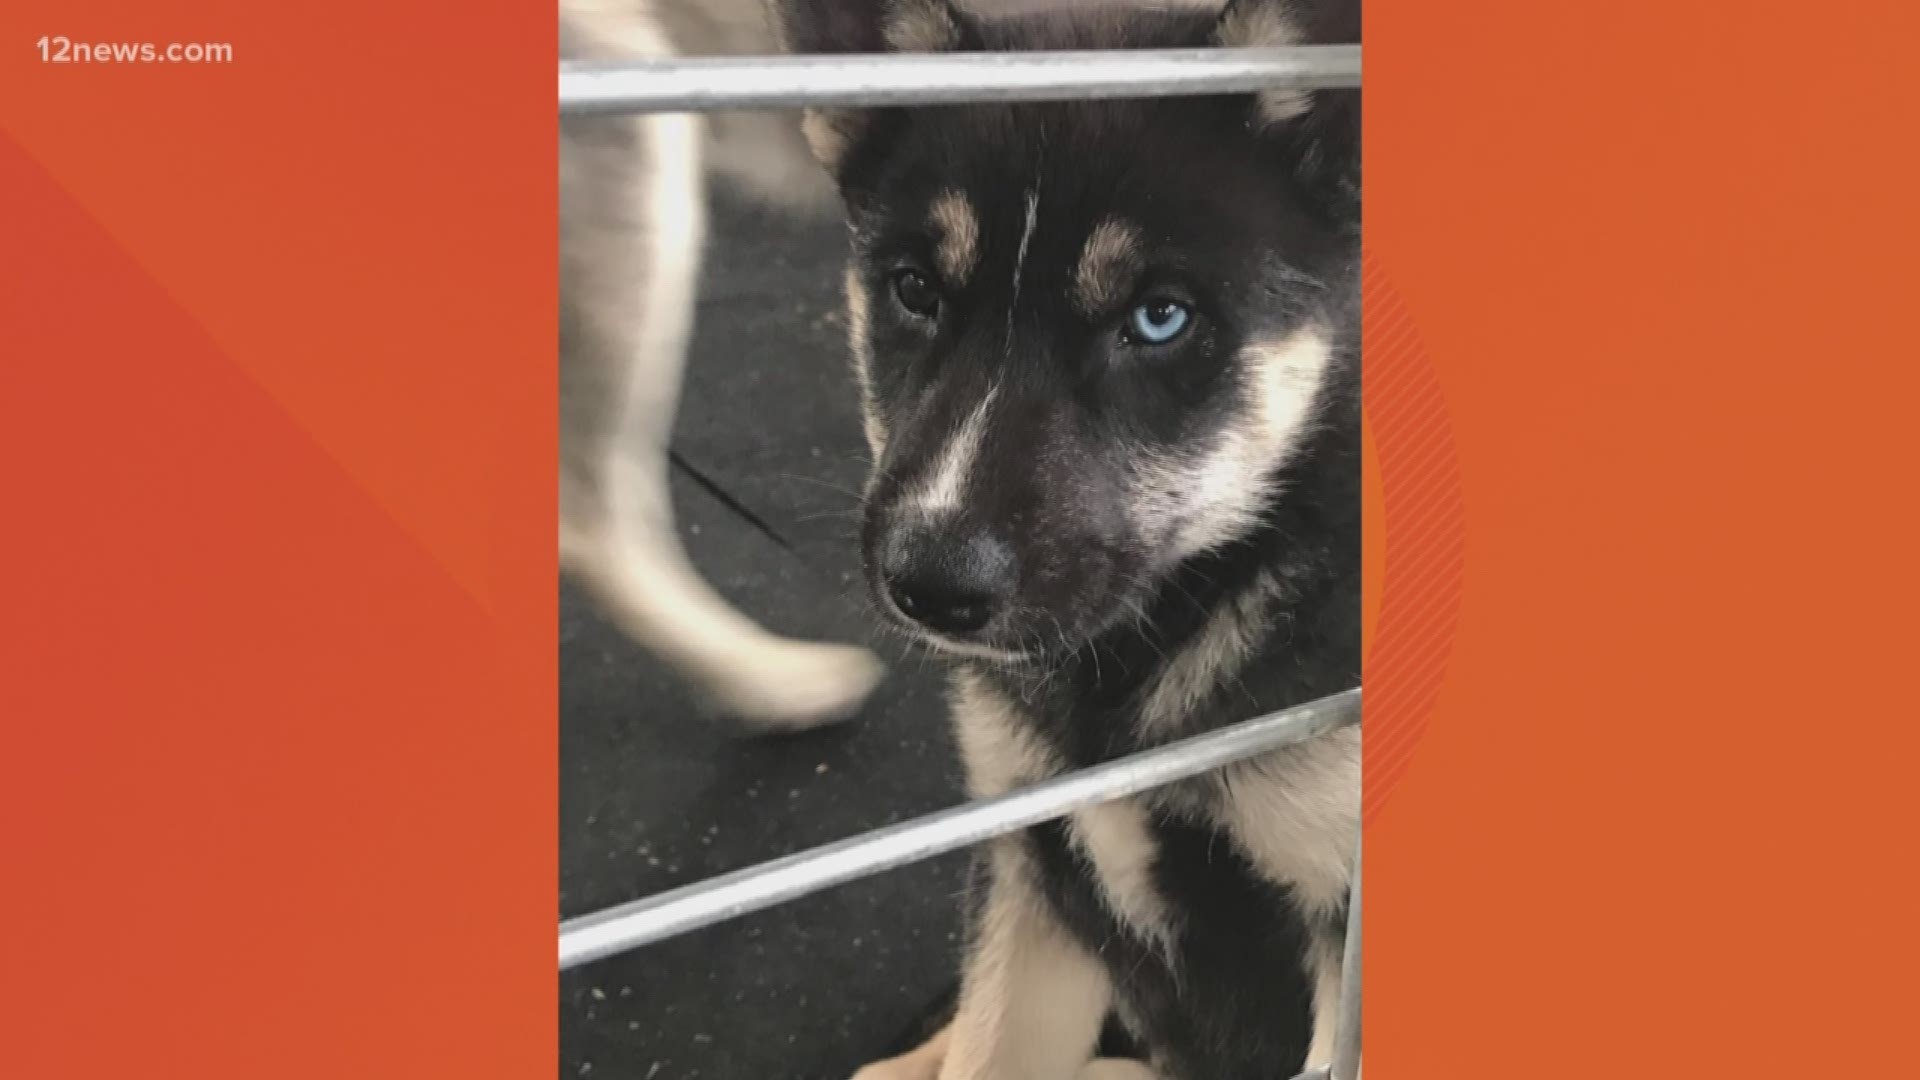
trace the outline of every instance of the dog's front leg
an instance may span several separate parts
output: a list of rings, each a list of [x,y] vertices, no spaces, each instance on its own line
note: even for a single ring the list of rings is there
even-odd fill
[[[1039,891],[1023,840],[1016,836],[996,841],[989,853],[990,882],[965,970],[957,1013],[949,1032],[939,1080],[1073,1080],[1092,1057],[1112,991],[1105,970],[1060,924]]]
[[[1342,951],[1340,941],[1336,938],[1318,943],[1311,952],[1311,965],[1315,986],[1312,1019],[1312,1033],[1305,1068],[1309,1071],[1330,1066],[1333,1060],[1341,1013],[1341,1001],[1343,986]]]

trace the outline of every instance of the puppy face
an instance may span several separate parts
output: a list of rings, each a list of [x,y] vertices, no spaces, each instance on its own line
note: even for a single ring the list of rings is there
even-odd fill
[[[837,177],[848,206],[854,246],[846,283],[855,365],[876,465],[867,490],[862,537],[870,583],[880,607],[905,626],[958,652],[1013,661],[1071,649],[1133,613],[1180,562],[1248,536],[1279,497],[1277,477],[1307,435],[1342,342],[1338,311],[1353,275],[1358,217],[1342,207],[1349,144],[1324,124],[1305,124],[1316,104],[1282,96],[947,107],[817,115],[808,121],[816,149]],[[1224,15],[1157,12],[974,24],[935,0],[872,6],[880,39],[959,49],[1142,47],[1237,44],[1230,33],[1292,34],[1277,5],[1237,4]]]

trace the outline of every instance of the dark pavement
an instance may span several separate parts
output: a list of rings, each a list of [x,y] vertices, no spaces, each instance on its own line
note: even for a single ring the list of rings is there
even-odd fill
[[[723,594],[776,631],[876,644],[893,669],[862,715],[847,725],[799,736],[753,738],[697,712],[688,693],[663,668],[608,627],[576,590],[562,587],[560,631],[560,916],[582,914],[953,804],[962,797],[936,667],[881,639],[862,610],[853,513],[866,466],[841,319],[839,285],[846,235],[837,221],[799,222],[723,198],[718,201],[675,449],[676,499],[682,535],[699,567]],[[839,1080],[893,1045],[953,983],[963,854],[893,872],[580,969],[560,978],[561,1075],[647,1080]]]

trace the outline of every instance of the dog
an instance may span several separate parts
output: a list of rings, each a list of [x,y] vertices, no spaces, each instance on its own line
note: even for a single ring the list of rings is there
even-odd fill
[[[668,441],[676,412],[705,237],[709,173],[754,197],[794,213],[831,212],[832,189],[802,142],[797,117],[775,113],[563,117],[559,136],[560,356],[559,550],[562,568],[582,583],[619,627],[686,677],[716,710],[763,729],[799,729],[847,717],[856,711],[882,676],[881,662],[866,648],[782,638],[767,631],[718,596],[693,567],[676,535],[668,487]],[[755,0],[560,0],[559,31],[561,60],[625,61],[681,54],[763,54],[777,51],[766,13]]]
[[[986,798],[1066,772],[1357,686],[1360,676],[1359,91],[1275,91],[1138,100],[810,110],[803,130],[839,190],[852,236],[846,290],[851,352],[874,464],[863,499],[861,541],[871,598],[888,623],[952,656],[951,705],[971,795]],[[918,1050],[865,1068],[856,1080],[1283,1080],[1332,1058],[1350,877],[1359,839],[1361,735],[1350,727],[1190,781],[1080,811],[979,848],[960,989],[951,1021]],[[1358,0],[1229,0],[1221,10],[1076,4],[1052,12],[988,19],[941,0],[773,0],[786,49],[807,53],[1278,46],[1359,41]],[[1139,1056],[1095,1059],[1102,1026],[1116,1018]]]

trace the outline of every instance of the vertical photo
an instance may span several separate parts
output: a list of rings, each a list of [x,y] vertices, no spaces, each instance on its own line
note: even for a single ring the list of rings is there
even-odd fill
[[[560,1077],[1191,1080],[1358,1076],[1361,757],[1360,21],[1358,0],[1066,3],[1041,0],[562,0],[560,7]]]

